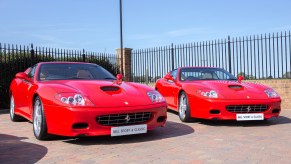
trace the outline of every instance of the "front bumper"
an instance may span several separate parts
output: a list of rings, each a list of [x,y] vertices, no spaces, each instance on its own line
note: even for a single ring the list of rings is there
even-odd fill
[[[47,123],[48,133],[53,134],[65,136],[90,136],[111,135],[111,126],[104,126],[98,123],[96,119],[98,116],[114,114],[134,113],[145,112],[152,112],[150,119],[146,122],[140,124],[147,124],[147,130],[152,130],[157,127],[165,125],[167,117],[167,103],[160,103],[158,104],[149,105],[145,106],[129,107],[107,108],[85,107],[77,107],[71,108],[73,107],[58,106],[44,105],[45,116]]]
[[[278,117],[280,113],[281,109],[281,98],[262,100],[248,100],[250,99],[242,100],[233,100],[211,99],[202,99],[197,100],[197,96],[196,98],[190,97],[189,99],[189,103],[191,111],[191,117],[196,118],[208,119],[219,120],[236,120],[236,115],[239,114],[246,114],[249,112],[239,113],[231,112],[226,109],[227,106],[234,105],[244,105],[248,106],[251,105],[264,104],[268,106],[267,110],[263,112],[254,112],[257,113],[263,113],[264,115],[264,119],[268,119],[274,117]]]

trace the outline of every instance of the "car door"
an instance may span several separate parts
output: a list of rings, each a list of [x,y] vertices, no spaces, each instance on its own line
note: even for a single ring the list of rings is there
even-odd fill
[[[34,65],[27,74],[28,78],[29,79],[22,79],[22,81],[20,85],[18,90],[20,94],[19,93],[20,103],[21,109],[27,117],[31,116],[32,113],[30,109],[31,102],[31,98],[34,92],[33,89],[35,88],[34,85],[34,79],[36,67],[38,65]]]
[[[173,80],[166,80],[166,81],[163,87],[164,91],[164,95],[163,95],[165,98],[169,106],[173,108],[175,106],[174,103],[174,97],[173,92],[175,87],[176,88],[177,73],[177,69],[176,69],[170,72],[171,77],[172,75]]]

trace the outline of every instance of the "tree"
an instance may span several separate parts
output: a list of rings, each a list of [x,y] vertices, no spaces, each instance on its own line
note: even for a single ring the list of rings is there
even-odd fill
[[[287,73],[283,74],[283,78],[291,78],[291,72],[285,72]]]
[[[252,80],[256,79],[256,77],[252,75],[249,75],[243,72],[240,72],[240,74],[239,72],[237,76],[243,76],[244,78],[244,79],[248,80]]]

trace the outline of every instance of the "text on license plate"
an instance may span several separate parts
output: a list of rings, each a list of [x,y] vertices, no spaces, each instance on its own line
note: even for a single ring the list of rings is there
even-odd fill
[[[117,136],[128,135],[137,134],[146,133],[147,131],[147,126],[146,124],[142,124],[142,125],[125,126],[116,127],[112,127],[111,130],[111,136]]]
[[[264,120],[264,114],[262,113],[255,113],[251,114],[236,114],[236,120],[239,121],[255,120]]]

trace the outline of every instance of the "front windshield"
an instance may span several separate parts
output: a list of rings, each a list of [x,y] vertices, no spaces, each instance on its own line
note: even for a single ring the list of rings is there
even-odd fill
[[[38,74],[38,79],[41,80],[74,80],[78,79],[95,80],[114,80],[116,79],[113,75],[103,68],[101,66],[93,64],[71,63],[45,63],[40,66],[40,68]]]
[[[203,80],[238,80],[233,75],[226,71],[222,69],[218,68],[182,68],[180,71],[180,80],[183,81]]]

